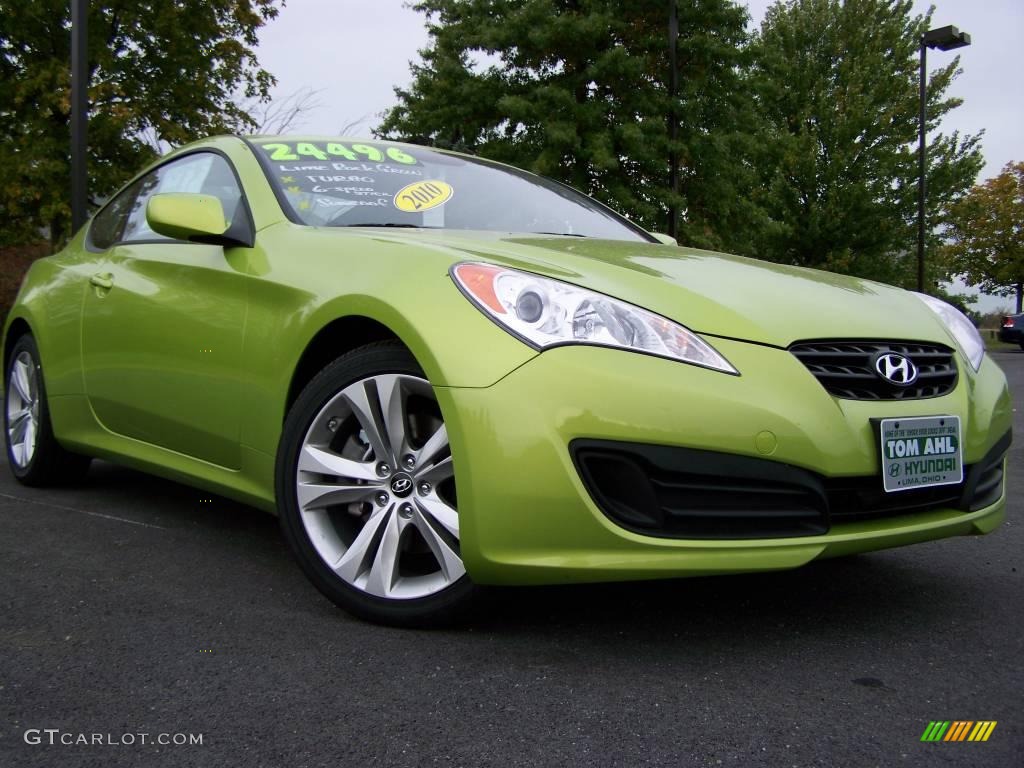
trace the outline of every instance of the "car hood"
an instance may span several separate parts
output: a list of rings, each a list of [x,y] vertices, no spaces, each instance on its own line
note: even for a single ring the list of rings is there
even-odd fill
[[[798,340],[836,338],[920,340],[952,345],[952,340],[932,311],[908,291],[872,281],[820,271],[777,264],[693,248],[592,239],[445,230],[405,230],[372,235],[377,239],[398,240],[447,254],[449,262],[482,261],[528,271],[573,283],[635,304],[664,315],[700,333],[784,347]]]

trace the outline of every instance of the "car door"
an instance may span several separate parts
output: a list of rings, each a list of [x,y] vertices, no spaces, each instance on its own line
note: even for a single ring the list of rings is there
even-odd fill
[[[232,266],[243,262],[231,258],[232,248],[174,240],[155,233],[146,222],[146,205],[152,194],[178,192],[210,193],[221,199],[227,220],[251,227],[238,179],[227,159],[213,152],[196,152],[159,166],[126,189],[99,214],[90,235],[89,247],[102,253],[82,310],[82,362],[86,392],[94,414],[103,427],[112,432],[235,470],[240,464],[241,387],[245,384],[241,355],[247,304],[247,278],[243,271]],[[114,212],[101,219],[109,208]]]

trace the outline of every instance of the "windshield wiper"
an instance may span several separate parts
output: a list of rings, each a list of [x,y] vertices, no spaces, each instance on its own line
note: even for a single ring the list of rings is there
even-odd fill
[[[333,226],[352,227],[376,227],[399,228],[438,228],[440,227],[405,223],[393,223],[389,222],[375,223],[350,223],[335,225]]]
[[[588,237],[585,235],[577,233],[557,232],[552,232],[538,231],[536,232],[531,232],[530,234],[550,235],[561,236],[566,236],[582,238]]]

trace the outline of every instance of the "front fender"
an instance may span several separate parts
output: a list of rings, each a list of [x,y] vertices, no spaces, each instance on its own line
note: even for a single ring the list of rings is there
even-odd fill
[[[451,258],[439,258],[369,238],[352,238],[352,244],[360,246],[358,258],[349,258],[313,248],[301,264],[281,257],[289,238],[277,241],[277,232],[260,233],[266,262],[249,287],[250,306],[246,325],[245,358],[249,367],[249,383],[255,399],[248,410],[259,416],[242,428],[248,446],[271,455],[275,452],[295,372],[303,356],[322,329],[342,318],[365,318],[383,326],[411,351],[434,386],[488,387],[536,355],[536,351],[501,330],[462,295],[447,273]],[[288,225],[278,231],[291,237],[315,233],[300,233]],[[310,273],[325,275],[318,283],[309,280]],[[340,347],[339,356],[360,342]],[[372,270],[360,265],[359,259],[373,265]]]

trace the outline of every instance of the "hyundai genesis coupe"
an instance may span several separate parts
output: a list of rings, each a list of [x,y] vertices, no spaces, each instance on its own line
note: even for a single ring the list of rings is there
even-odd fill
[[[943,301],[875,282],[690,248],[649,233],[596,201],[557,182],[480,158],[391,142],[314,137],[214,137],[163,156],[112,196],[62,251],[32,264],[4,328],[5,421],[9,467],[29,487],[73,481],[99,456],[275,512],[300,567],[325,596],[361,618],[399,625],[434,623],[460,613],[482,585],[628,580],[787,569],[819,559],[996,529],[1004,515],[1004,464],[1010,440],[1011,406],[1006,382],[969,320]]]

